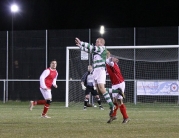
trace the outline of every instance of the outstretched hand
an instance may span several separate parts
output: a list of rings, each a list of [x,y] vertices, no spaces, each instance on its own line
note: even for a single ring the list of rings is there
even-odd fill
[[[58,88],[58,86],[56,85],[53,86],[56,88]]]
[[[75,42],[77,46],[80,46],[81,44],[81,42],[79,38],[75,38]]]

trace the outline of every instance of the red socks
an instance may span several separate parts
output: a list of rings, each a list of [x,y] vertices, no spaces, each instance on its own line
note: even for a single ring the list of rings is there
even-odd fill
[[[117,105],[117,103],[114,103],[115,107],[116,106],[112,115],[110,116],[114,116],[112,117],[116,116],[118,108],[120,108],[121,114],[122,114],[124,119],[128,118],[128,115],[127,114],[125,105],[123,104],[120,106]]]
[[[119,107],[116,102],[115,104],[114,102],[115,108],[112,115],[110,115],[114,117],[115,115],[116,117],[117,111]]]
[[[124,104],[123,104],[120,106],[119,107],[124,119],[128,118],[127,111],[126,113],[126,108]]]
[[[42,105],[46,104],[46,100],[37,100],[39,101],[34,101],[33,104],[36,105]]]
[[[42,115],[45,115],[47,112],[49,108],[49,104],[45,104],[44,107],[44,109]]]
[[[37,100],[39,101],[35,101],[34,100],[33,105],[44,105],[44,107],[42,115],[45,115],[46,114],[48,110],[50,105],[46,103],[46,100]]]

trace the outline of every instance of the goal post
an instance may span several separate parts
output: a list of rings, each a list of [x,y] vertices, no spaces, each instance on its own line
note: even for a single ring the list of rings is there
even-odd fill
[[[123,101],[130,104],[140,104],[138,103],[146,104],[148,103],[168,105],[171,104],[178,104],[179,94],[179,88],[178,90],[179,82],[179,45],[151,45],[149,46],[106,46],[112,55],[116,56],[119,60],[119,66],[124,77],[126,84],[126,89],[125,91],[126,99]],[[83,106],[82,104],[84,100],[84,91],[81,89],[80,80],[83,74],[87,71],[87,67],[89,63],[90,58],[87,60],[81,60],[81,52],[79,48],[74,46],[67,46],[66,49],[66,107],[79,104]],[[108,76],[107,75],[106,87],[111,87],[111,84]],[[105,101],[101,95],[102,102],[106,102]]]

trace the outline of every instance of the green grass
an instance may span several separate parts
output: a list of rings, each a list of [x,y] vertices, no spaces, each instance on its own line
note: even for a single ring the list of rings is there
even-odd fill
[[[122,124],[122,116],[118,110],[118,119],[113,121],[110,125],[106,123],[109,118],[108,115],[109,110],[107,105],[104,105],[105,110],[104,111],[97,109],[99,108],[90,107],[85,111],[81,110],[83,105],[79,106],[74,106],[67,108],[65,107],[64,103],[52,103],[52,104],[47,114],[53,118],[49,119],[39,118],[44,106],[36,106],[33,111],[29,111],[28,106],[29,102],[9,102],[4,104],[0,102],[0,137],[3,138],[67,138],[86,138],[90,137],[95,138],[155,138],[179,138],[179,111],[178,106],[156,106],[148,104],[147,106],[141,105],[127,105],[127,111],[129,116],[131,120],[128,124]]]

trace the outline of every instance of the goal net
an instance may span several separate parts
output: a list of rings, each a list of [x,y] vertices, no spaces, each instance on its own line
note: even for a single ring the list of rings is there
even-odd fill
[[[125,80],[126,86],[125,93],[126,97],[124,101],[125,103],[134,104],[149,104],[172,105],[178,105],[179,97],[179,88],[178,90],[179,82],[179,45],[160,45],[154,46],[106,46],[110,53],[115,56],[119,59],[119,63],[118,63],[122,73]],[[77,47],[67,47],[66,50],[66,95],[66,107],[73,106],[78,104],[83,106],[84,96],[84,92],[81,88],[81,83],[80,85],[82,75],[87,71],[87,66],[92,63],[91,58],[91,54],[87,60],[81,60],[81,50]],[[107,75],[106,87],[109,88],[111,87],[111,84],[108,76]],[[105,103],[103,96],[100,96],[101,100]],[[91,100],[95,102],[92,96]]]

